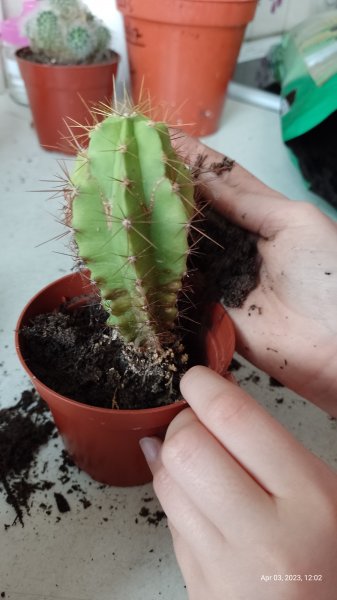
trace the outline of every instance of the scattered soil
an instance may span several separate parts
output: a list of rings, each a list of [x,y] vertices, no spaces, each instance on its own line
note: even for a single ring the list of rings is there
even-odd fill
[[[235,372],[241,369],[242,368],[242,364],[235,358],[233,358],[229,367],[229,371],[234,372]]]
[[[225,307],[238,308],[242,306],[248,295],[257,285],[261,260],[257,250],[257,236],[238,226],[231,223],[206,205],[203,209],[205,218],[198,222],[198,229],[201,234],[197,245],[195,254],[191,253],[190,266],[198,275],[200,282],[195,284],[198,298],[201,293],[204,304],[211,301],[221,301]]]
[[[287,143],[298,159],[300,168],[305,179],[309,182],[311,190],[322,197],[337,208],[337,184],[336,157],[337,115],[337,110],[321,123],[308,132],[289,141]]]
[[[36,510],[41,511],[48,517],[54,516],[56,524],[61,520],[61,516],[73,510],[86,510],[92,508],[92,502],[86,497],[86,493],[77,481],[76,476],[79,471],[65,449],[61,449],[54,459],[58,466],[56,477],[48,481],[45,476],[48,466],[48,461],[39,461],[39,452],[48,442],[57,441],[58,436],[51,415],[47,406],[34,390],[25,390],[18,402],[9,408],[0,410],[0,494],[4,495],[15,516],[12,522],[5,524],[6,531],[11,527],[19,524],[23,527],[34,506]],[[139,513],[149,524],[157,527],[165,517],[164,512],[150,505],[153,501],[157,505],[154,497],[145,495],[141,500],[142,504]],[[105,485],[89,481],[89,486],[97,485],[99,489],[104,489]],[[43,501],[35,502],[36,493],[40,498],[43,492]],[[110,510],[116,510],[116,507],[110,506]],[[106,516],[102,521],[108,521]],[[102,509],[101,505],[95,508]],[[138,517],[134,521],[139,522]]]
[[[146,520],[150,525],[154,525],[156,527],[158,526],[160,522],[164,519],[166,519],[166,515],[164,511],[160,510],[156,510],[152,512],[150,510],[147,506],[143,506],[140,510],[139,512],[139,516],[146,519]]]
[[[66,498],[60,493],[55,491],[54,496],[57,507],[60,513],[62,513],[69,512],[71,509],[69,504]]]
[[[192,227],[190,268],[191,272],[196,272],[200,282],[193,282],[197,297],[204,296],[202,302],[221,301],[225,307],[240,308],[249,294],[257,286],[261,261],[257,248],[258,237],[245,229],[229,222],[225,217],[212,209],[203,195],[202,189],[198,184],[198,179],[203,172],[212,172],[218,177],[233,169],[236,162],[225,156],[220,162],[207,165],[207,154],[199,154],[192,169],[192,176],[196,184],[195,200],[199,210],[196,220],[197,239]]]
[[[272,387],[284,387],[283,384],[273,377],[270,376],[269,379],[269,385]]]
[[[32,493],[37,490],[49,489],[53,484],[42,479],[34,483],[29,480],[29,476],[39,450],[55,433],[55,426],[50,417],[49,409],[34,390],[23,392],[20,401],[13,406],[0,410],[0,479],[1,487],[6,495],[7,502],[13,507],[18,521],[23,525],[24,512],[29,514],[29,500]]]

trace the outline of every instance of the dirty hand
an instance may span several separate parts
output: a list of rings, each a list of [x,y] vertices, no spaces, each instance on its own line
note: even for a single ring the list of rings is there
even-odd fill
[[[337,587],[337,475],[298,442],[260,406],[240,388],[204,367],[194,367],[182,379],[181,387],[183,395],[191,407],[181,412],[170,425],[163,445],[155,438],[147,438],[141,443],[154,476],[154,489],[168,517],[177,559],[186,583],[190,600],[317,600],[334,600]]]
[[[313,206],[303,202],[291,201],[266,186],[236,163],[231,170],[217,175],[208,168],[211,164],[222,160],[223,156],[201,144],[198,140],[179,134],[172,134],[173,142],[179,154],[192,166],[199,155],[206,156],[197,180],[206,196],[215,208],[233,222],[259,235],[258,249],[262,259],[258,286],[250,293],[241,309],[227,309],[236,327],[238,350],[240,354],[293,390],[316,403],[331,414],[337,417],[337,225]]]

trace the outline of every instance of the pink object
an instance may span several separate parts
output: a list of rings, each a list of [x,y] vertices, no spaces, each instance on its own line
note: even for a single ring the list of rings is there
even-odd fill
[[[29,46],[29,40],[25,37],[21,35],[21,23],[23,18],[37,6],[37,0],[24,0],[23,5],[22,11],[20,15],[0,22],[0,36],[4,42],[17,47]]]

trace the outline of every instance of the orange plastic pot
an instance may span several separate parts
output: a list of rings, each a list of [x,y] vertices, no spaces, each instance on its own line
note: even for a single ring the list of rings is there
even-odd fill
[[[215,131],[218,127],[227,87],[236,63],[246,26],[254,15],[258,0],[162,0],[155,2],[151,0],[117,0],[118,9],[123,13],[129,59],[132,92],[134,103],[144,93],[149,95],[152,106],[156,108],[154,117],[167,119],[171,124],[176,124],[189,133],[195,135],[206,135]]]
[[[25,58],[27,47],[16,51],[16,56],[22,77],[24,81],[40,145],[48,150],[59,151],[69,154],[76,154],[76,149],[68,142],[71,135],[66,123],[71,126],[77,123],[82,125],[95,123],[90,109],[101,102],[111,104],[113,92],[113,79],[116,75],[119,57],[112,51],[110,60],[102,63],[93,64],[69,65],[43,64],[34,62]],[[81,145],[86,145],[86,136],[84,130],[75,126],[72,130],[78,138]]]
[[[187,406],[184,400],[159,408],[136,410],[121,410],[97,408],[83,404],[61,395],[49,388],[35,376],[22,352],[20,341],[20,330],[35,315],[57,310],[65,299],[88,294],[92,291],[88,285],[88,280],[79,274],[71,274],[57,280],[43,289],[26,305],[18,320],[15,336],[16,349],[21,363],[39,394],[48,404],[59,432],[69,453],[76,464],[94,479],[107,484],[118,486],[129,486],[142,484],[151,481],[151,474],[139,446],[139,440],[145,436],[158,436],[163,438],[170,422],[179,412]],[[222,307],[217,304],[212,307],[204,332],[204,343],[208,365],[221,374],[225,374],[234,353],[235,339],[232,322]]]

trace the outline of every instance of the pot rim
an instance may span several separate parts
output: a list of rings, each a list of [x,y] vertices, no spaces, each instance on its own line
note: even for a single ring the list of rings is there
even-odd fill
[[[23,56],[21,56],[21,52],[27,50],[31,50],[30,46],[25,46],[16,50],[15,55],[18,61],[35,65],[39,68],[65,69],[69,68],[76,69],[92,69],[96,67],[108,66],[120,62],[121,58],[119,54],[115,51],[109,48],[110,56],[110,60],[109,58],[103,61],[88,64],[84,63],[80,64],[75,64],[71,63],[67,64],[41,63],[27,58]]]
[[[152,0],[117,0],[117,8],[122,14],[124,18],[138,21],[147,21],[169,25],[182,26],[213,27],[228,28],[245,27],[253,18],[256,8],[258,0],[161,0],[161,2],[153,3]]]

